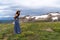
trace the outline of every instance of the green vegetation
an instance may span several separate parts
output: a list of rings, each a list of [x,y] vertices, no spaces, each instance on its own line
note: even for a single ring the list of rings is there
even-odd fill
[[[60,22],[30,22],[26,23],[22,23],[20,24],[21,28],[21,34],[14,34],[14,25],[12,24],[0,24],[0,40],[60,40]]]

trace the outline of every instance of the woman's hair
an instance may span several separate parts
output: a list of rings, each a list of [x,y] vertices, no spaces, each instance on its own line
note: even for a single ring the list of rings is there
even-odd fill
[[[20,14],[20,13],[19,9],[16,13],[16,14]]]
[[[15,15],[14,19],[15,17],[15,19],[19,17],[20,13],[19,9],[16,13],[17,15],[18,16]]]
[[[15,13],[19,15],[18,16],[20,15],[20,11],[19,10]]]

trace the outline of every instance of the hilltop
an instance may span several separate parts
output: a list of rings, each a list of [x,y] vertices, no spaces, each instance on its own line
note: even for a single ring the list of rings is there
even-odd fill
[[[21,28],[20,26],[21,30],[21,34],[14,34],[14,25],[12,24],[0,24],[0,40],[60,40],[60,22],[30,22],[26,23],[22,23],[20,24]]]

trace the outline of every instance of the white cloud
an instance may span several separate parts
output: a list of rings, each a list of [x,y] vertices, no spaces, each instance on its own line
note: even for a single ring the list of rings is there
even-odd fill
[[[6,15],[8,16],[0,16],[0,18],[7,17],[14,17],[12,16]]]
[[[9,14],[12,10],[5,10],[5,9],[10,9],[10,7],[12,7],[12,6],[19,6],[20,7],[22,6],[23,7],[31,8],[31,9],[37,9],[37,8],[41,8],[41,7],[59,7],[60,8],[60,3],[58,3],[60,0],[0,0],[0,4],[2,4],[2,5],[0,5],[0,15],[6,15],[6,14]],[[19,8],[17,8],[18,10]],[[3,4],[4,4],[4,5]],[[7,4],[7,5],[6,5]],[[20,9],[21,9],[21,8]],[[23,9],[23,8],[22,8]],[[7,11],[8,11],[8,12]],[[10,12],[9,11],[10,11]],[[7,12],[7,13],[6,13]],[[12,14],[12,13],[11,14]]]
[[[5,16],[8,15],[13,13],[9,13],[13,11],[11,10],[0,10],[0,16]],[[12,15],[10,15],[10,16],[11,16]]]
[[[5,16],[0,16],[0,19],[3,18],[13,17],[14,16],[7,15]]]
[[[8,6],[11,6],[13,4],[14,7],[15,5],[18,6],[16,5],[25,7],[30,8],[37,8],[46,7],[44,6],[49,7],[60,7],[60,4],[58,4],[56,3],[60,1],[58,0],[0,0],[1,3],[6,4],[12,4]]]
[[[16,5],[21,6],[31,8],[38,8],[47,6],[48,7],[60,7],[60,4],[58,4],[56,3],[60,1],[58,0],[0,0],[1,3],[8,4],[14,4],[13,7],[14,5],[18,6]]]
[[[13,3],[12,0],[0,0],[0,3],[6,4],[10,4]]]
[[[0,11],[2,9],[9,8],[9,6],[0,6]]]
[[[38,8],[46,6],[49,7],[59,7],[60,5],[57,5],[56,2],[60,1],[58,0],[14,0],[15,2],[15,4],[26,7],[31,8]]]

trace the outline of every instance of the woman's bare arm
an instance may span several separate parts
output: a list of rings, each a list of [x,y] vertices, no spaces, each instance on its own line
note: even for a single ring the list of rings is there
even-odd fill
[[[15,20],[18,16],[18,15],[17,13],[14,17]]]

